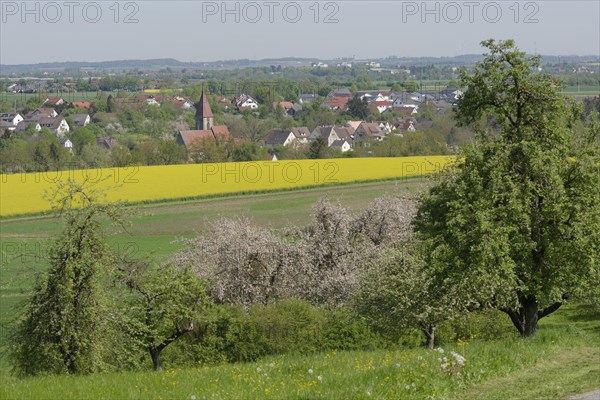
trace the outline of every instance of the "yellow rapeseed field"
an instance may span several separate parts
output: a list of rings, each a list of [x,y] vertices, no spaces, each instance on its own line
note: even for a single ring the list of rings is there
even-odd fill
[[[386,158],[274,161],[231,163],[197,164],[59,171],[39,173],[0,175],[0,216],[40,212],[51,209],[44,195],[56,186],[56,182],[71,179],[78,181],[88,180],[108,189],[108,200],[137,202],[186,198],[222,194],[295,188],[328,184],[418,176],[433,173],[453,161],[453,157],[441,156],[425,156],[420,157]]]

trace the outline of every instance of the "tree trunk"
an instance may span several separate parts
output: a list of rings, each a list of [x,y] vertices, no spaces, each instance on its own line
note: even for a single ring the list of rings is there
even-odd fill
[[[562,304],[562,302],[557,302],[542,310],[539,310],[539,304],[534,296],[529,296],[525,297],[519,297],[520,307],[518,311],[505,309],[500,310],[508,314],[514,325],[522,336],[526,337],[535,335],[538,329],[538,324],[539,320],[557,310]]]
[[[155,372],[156,371],[162,371],[162,361],[160,357],[160,354],[162,349],[158,348],[153,345],[149,346],[149,350],[152,360]]]
[[[426,337],[426,348],[429,349],[434,349],[435,335],[436,326],[432,324],[427,325],[422,324],[421,327],[422,332],[423,332]]]

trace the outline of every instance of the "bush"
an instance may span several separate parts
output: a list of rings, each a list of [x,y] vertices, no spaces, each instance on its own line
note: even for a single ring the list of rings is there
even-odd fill
[[[383,339],[371,331],[366,322],[347,309],[330,309],[313,307],[308,302],[297,300],[285,300],[268,306],[255,306],[249,310],[236,306],[222,305],[216,306],[206,315],[202,317],[196,330],[179,343],[174,343],[172,348],[165,350],[164,357],[165,364],[174,365],[213,365],[228,362],[251,362],[266,356],[287,353],[303,354],[320,352],[330,350],[349,350],[372,349],[384,346]]]

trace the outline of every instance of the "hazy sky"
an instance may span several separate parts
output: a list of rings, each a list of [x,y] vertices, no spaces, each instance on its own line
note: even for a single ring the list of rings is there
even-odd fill
[[[449,56],[482,52],[478,42],[486,38],[515,39],[522,50],[552,55],[600,55],[600,1],[445,1],[433,2],[411,1],[246,1],[233,2],[211,1],[72,1],[68,0],[29,2],[0,0],[0,63],[11,64],[63,61],[94,61],[126,59],[173,58],[183,61],[208,61],[244,58],[254,59],[291,56],[329,59],[355,56],[360,59],[393,55],[404,56]]]

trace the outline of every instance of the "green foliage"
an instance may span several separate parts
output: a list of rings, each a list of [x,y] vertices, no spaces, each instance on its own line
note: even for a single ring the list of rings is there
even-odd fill
[[[232,152],[232,161],[236,162],[251,161],[261,161],[265,159],[267,155],[267,150],[263,147],[254,142],[245,142],[239,144],[235,146]]]
[[[538,320],[555,311],[565,299],[578,293],[587,281],[598,275],[600,248],[600,191],[600,150],[597,145],[600,131],[594,122],[579,136],[572,128],[578,114],[577,108],[562,98],[558,92],[559,86],[552,77],[536,72],[540,57],[529,57],[515,48],[513,41],[497,42],[490,40],[483,43],[490,51],[483,62],[478,64],[473,75],[461,73],[462,87],[468,87],[455,110],[459,124],[472,126],[478,133],[477,141],[471,146],[463,146],[461,156],[453,169],[446,172],[423,199],[416,225],[418,233],[430,243],[430,264],[443,276],[457,282],[467,279],[473,299],[482,304],[498,307],[507,313],[521,334],[530,335],[536,333]]]
[[[368,107],[368,103],[366,98],[361,99],[358,95],[354,95],[352,99],[348,100],[347,104],[349,113],[354,117],[360,119],[366,119],[369,113]]]
[[[99,193],[86,184],[80,185],[70,182],[60,185],[51,195],[54,207],[64,219],[64,227],[60,236],[53,241],[49,252],[50,270],[37,284],[24,316],[19,322],[14,338],[13,357],[18,375],[35,375],[43,373],[89,373],[103,369],[102,355],[103,351],[102,340],[106,330],[106,311],[99,278],[112,261],[106,245],[100,223],[102,217],[107,216],[114,220],[119,220],[119,214],[115,206],[100,203]]]
[[[349,309],[330,309],[313,307],[307,302],[296,300],[284,300],[267,306],[257,305],[246,311],[241,307],[224,305],[216,306],[206,312],[200,321],[196,330],[165,353],[165,362],[189,365],[194,363],[207,364],[219,364],[225,362],[249,362],[270,355],[295,353],[302,354],[334,350],[368,349],[376,347],[382,343],[380,337],[372,332],[366,322]]]
[[[120,297],[120,304],[119,315],[121,324],[133,346],[149,353],[156,370],[162,369],[161,352],[168,346],[194,328],[195,319],[202,313],[208,302],[208,298],[205,292],[204,284],[191,272],[166,265],[157,268],[138,262],[127,262],[121,269],[122,281],[132,292],[132,296],[123,296],[122,290],[115,293]]]

